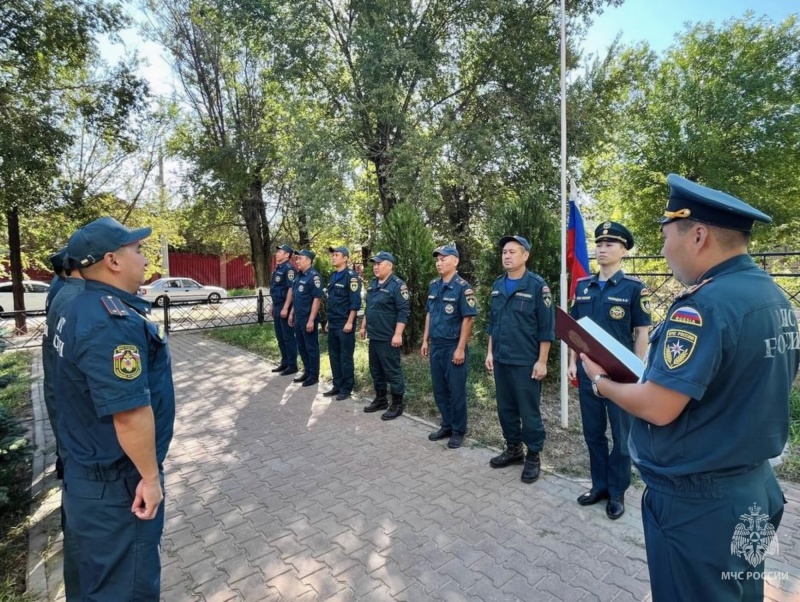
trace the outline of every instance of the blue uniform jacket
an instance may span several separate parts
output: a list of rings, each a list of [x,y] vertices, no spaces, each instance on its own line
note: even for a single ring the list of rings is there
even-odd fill
[[[295,278],[293,289],[293,304],[295,315],[295,325],[300,320],[306,322],[311,313],[312,306],[314,298],[321,298],[323,295],[323,289],[321,276],[316,270],[310,268],[304,273],[298,273]],[[316,317],[317,322],[319,319],[319,312]]]
[[[687,395],[691,398],[681,414],[667,426],[657,426],[640,419],[634,421],[629,440],[632,460],[639,466],[644,481],[649,484],[652,479],[749,468],[781,453],[788,437],[789,417],[788,399],[800,357],[800,337],[794,311],[783,293],[768,274],[756,266],[748,255],[740,255],[715,266],[700,279],[698,284],[679,295],[668,311],[667,319],[652,332],[644,379]]]
[[[410,314],[409,293],[405,282],[393,273],[381,285],[377,278],[373,278],[367,290],[366,307],[365,314],[367,321],[368,338],[377,341],[392,341],[397,323],[407,323]]]
[[[46,297],[45,304],[45,313],[49,312],[50,306],[57,293],[61,290],[65,283],[65,279],[61,278],[60,276],[56,275],[52,280]]]
[[[577,283],[575,300],[569,314],[576,319],[586,317],[590,318],[630,350],[634,351],[634,337],[633,332],[636,327],[651,326],[651,319],[649,301],[649,293],[641,280],[625,274],[620,270],[606,281],[605,287],[601,290],[598,275],[580,279]]]
[[[362,283],[357,273],[353,269],[345,268],[344,270],[335,272],[331,276],[328,287],[328,299],[327,312],[329,325],[338,326],[344,326],[351,311],[358,311],[361,307],[361,295]]]
[[[67,457],[65,477],[82,472],[115,469],[129,471],[134,468],[119,444],[113,422],[113,414],[146,406],[152,407],[155,421],[156,456],[159,463],[163,462],[172,438],[175,413],[175,402],[170,357],[166,336],[161,328],[143,316],[149,311],[150,303],[138,296],[95,281],[86,281],[84,292],[76,296],[56,325],[52,335],[56,353],[56,381],[59,437]]]
[[[492,285],[489,322],[486,332],[492,337],[492,352],[494,361],[511,365],[533,365],[539,360],[539,342],[553,341],[555,337],[554,326],[554,314],[551,291],[541,276],[527,270],[510,296],[506,294],[506,275],[499,276]]]
[[[473,290],[467,281],[456,273],[447,284],[442,278],[434,279],[430,285],[426,305],[426,309],[429,315],[429,334],[432,342],[445,343],[457,343],[460,337],[462,323],[464,318],[477,315],[476,303]]]
[[[289,260],[275,267],[272,274],[270,286],[270,292],[273,302],[273,306],[280,312],[287,297],[288,291],[292,287],[297,274],[296,270]]]

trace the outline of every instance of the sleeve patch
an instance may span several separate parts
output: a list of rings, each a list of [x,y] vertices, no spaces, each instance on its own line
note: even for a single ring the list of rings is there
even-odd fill
[[[402,297],[406,300],[410,299],[409,298],[409,293],[407,285],[405,283],[401,285],[400,289],[400,293]]]
[[[356,278],[351,278],[350,280],[349,287],[352,292],[357,292],[359,287],[358,279]]]
[[[696,334],[680,329],[668,329],[665,335],[663,350],[663,355],[666,366],[671,370],[680,367],[688,361],[695,349],[698,338]]]
[[[140,376],[142,369],[142,364],[140,355],[137,347],[133,345],[119,345],[114,349],[113,358],[113,370],[115,375],[119,378],[125,380],[132,380]]]
[[[701,314],[693,307],[681,307],[674,310],[669,319],[670,322],[689,325],[697,327],[702,327],[703,321]]]

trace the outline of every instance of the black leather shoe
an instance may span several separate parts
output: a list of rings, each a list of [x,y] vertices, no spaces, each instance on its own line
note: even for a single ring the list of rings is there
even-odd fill
[[[451,449],[456,449],[461,447],[463,442],[463,435],[459,434],[453,434],[450,438],[447,445]]]
[[[623,515],[625,510],[624,503],[624,496],[615,496],[610,498],[607,504],[606,509],[606,513],[609,519],[613,520],[617,520]]]
[[[433,432],[428,435],[428,439],[431,441],[437,441],[446,438],[450,437],[452,434],[452,429],[443,427],[440,427],[437,431]]]
[[[301,375],[293,379],[293,382],[297,383],[301,383],[307,380],[308,376],[304,373],[301,374]]]
[[[590,491],[586,492],[578,497],[577,501],[579,505],[586,506],[593,505],[602,500],[608,499],[609,495],[607,491],[598,491],[592,488]]]
[[[300,386],[307,387],[313,386],[317,384],[318,384],[319,380],[318,378],[310,378],[302,382],[304,383]]]
[[[298,368],[296,367],[289,367],[284,370],[279,374],[285,376],[286,376],[294,374],[298,372]]]
[[[335,399],[339,401],[342,401],[347,399],[350,397],[350,393],[346,392],[340,392],[336,395]]]
[[[534,452],[528,451],[525,458],[523,470],[521,474],[521,481],[525,483],[532,483],[539,479],[541,466],[540,461],[539,452]]]
[[[340,390],[335,388],[331,388],[331,389],[323,393],[323,397],[331,397],[335,396],[339,394]]]
[[[523,463],[525,457],[522,444],[507,444],[506,449],[499,455],[490,459],[490,466],[493,468],[500,468],[515,464]]]
[[[276,373],[282,372],[287,369],[288,366],[285,364],[280,364],[280,365],[272,369],[271,372]]]

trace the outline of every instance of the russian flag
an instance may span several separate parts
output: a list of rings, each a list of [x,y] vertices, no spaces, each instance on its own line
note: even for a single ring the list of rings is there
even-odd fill
[[[585,277],[589,275],[589,263],[588,252],[586,244],[586,235],[583,220],[579,208],[574,200],[569,200],[569,209],[567,239],[567,256],[566,260],[567,266],[570,276],[569,299],[572,300],[575,296],[576,284],[578,279]]]

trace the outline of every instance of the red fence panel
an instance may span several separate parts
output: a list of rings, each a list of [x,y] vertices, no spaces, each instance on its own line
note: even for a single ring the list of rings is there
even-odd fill
[[[249,259],[243,256],[233,258],[229,258],[226,263],[223,257],[223,263],[226,276],[228,289],[241,288],[255,288],[255,277],[253,267]]]

